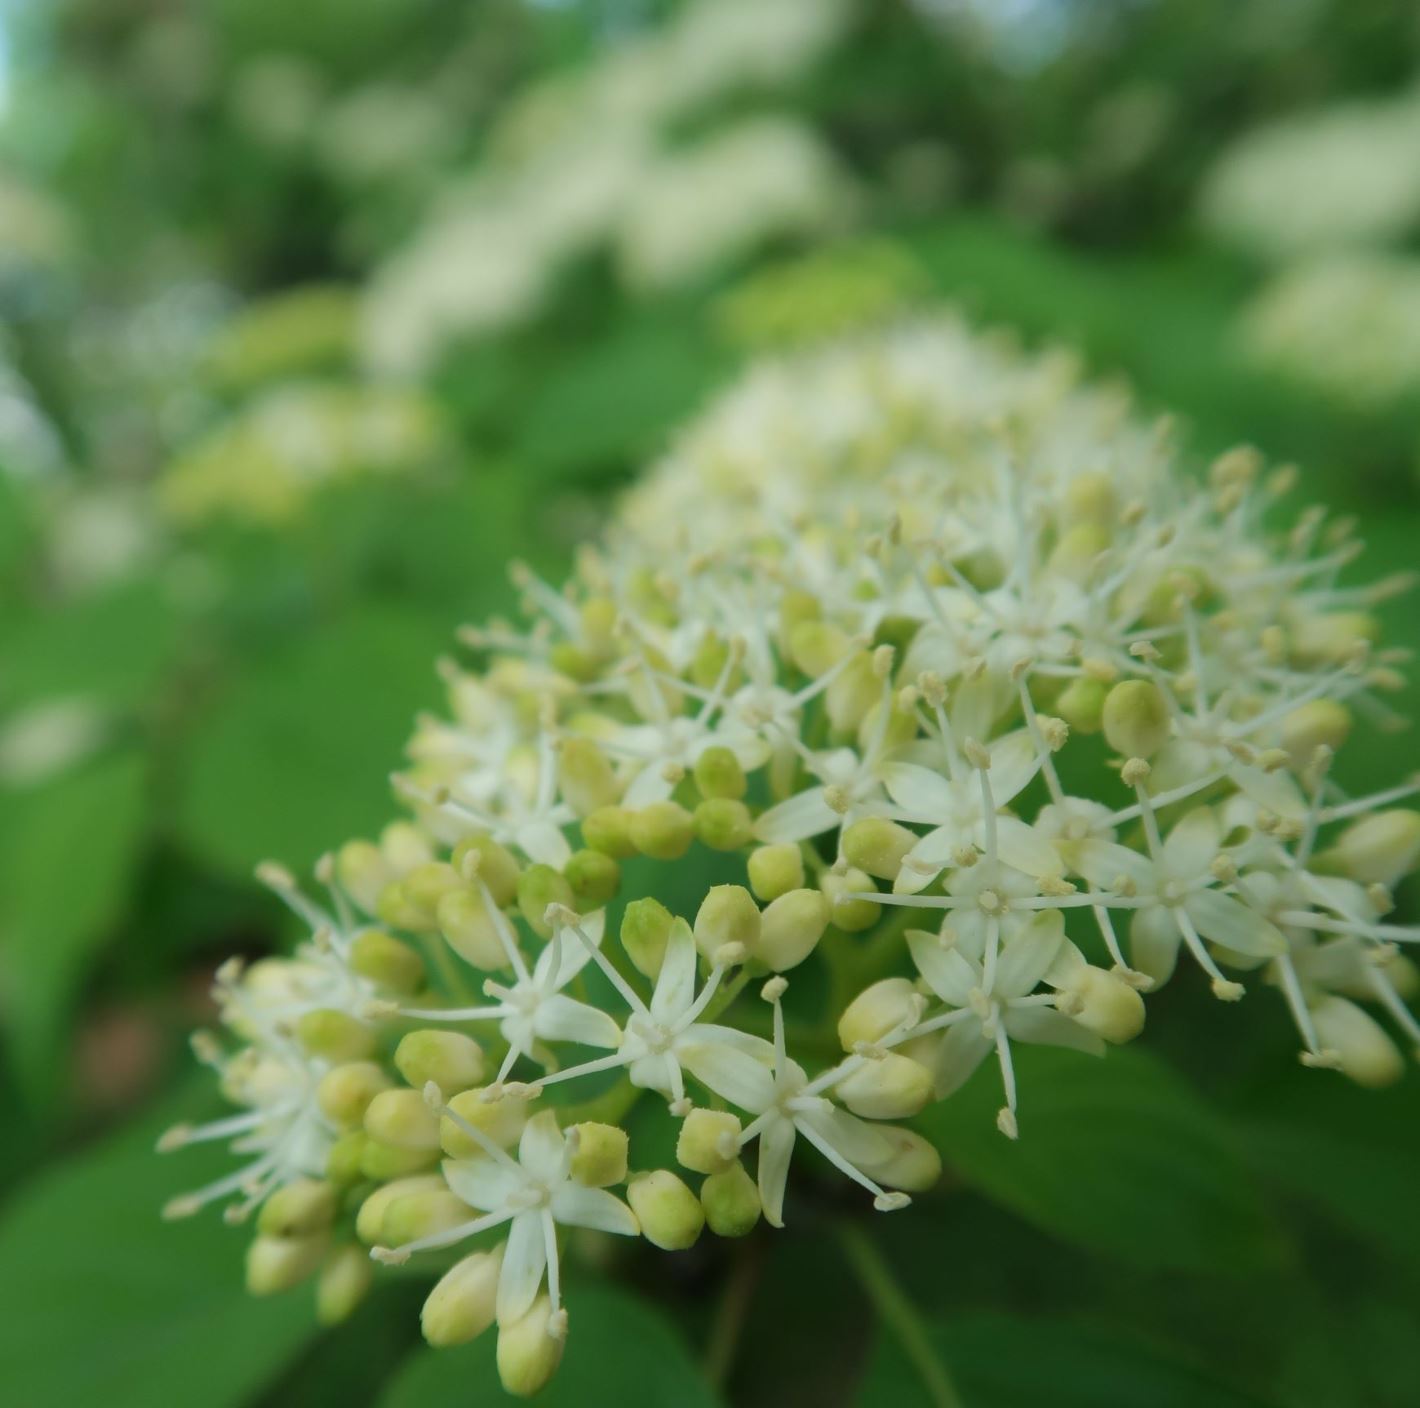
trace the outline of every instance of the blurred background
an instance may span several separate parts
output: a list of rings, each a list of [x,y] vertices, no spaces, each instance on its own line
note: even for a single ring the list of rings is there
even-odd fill
[[[242,1299],[239,1235],[219,1223],[158,1224],[162,1201],[201,1178],[200,1159],[155,1161],[153,1132],[210,1099],[185,1047],[221,958],[279,950],[290,934],[251,870],[268,855],[297,868],[392,815],[387,779],[417,711],[439,703],[436,661],[460,623],[511,607],[510,558],[556,578],[632,475],[750,358],[946,304],[1035,345],[1068,342],[1093,374],[1127,380],[1145,409],[1174,412],[1195,463],[1241,440],[1300,467],[1304,494],[1360,517],[1370,578],[1420,561],[1420,19],[1412,0],[215,0],[0,0],[0,1284],[0,1384],[16,1408],[56,1405],[436,1405],[497,1399],[486,1351],[434,1360],[418,1346],[419,1281],[383,1285],[349,1325],[318,1332],[306,1298]],[[1420,1401],[1420,1083],[1374,1093],[1299,1068],[1281,1005],[1250,1001],[1242,1024],[1181,981],[1151,1007],[1152,1051],[1062,1073],[1021,1148],[1003,1154],[978,1083],[953,1102],[944,1139],[952,1192],[876,1232],[975,1405],[1412,1405]],[[718,1398],[699,1373],[717,1253],[647,1259],[637,1284],[590,1301],[548,1403],[915,1405],[918,1387],[826,1240],[807,1225],[767,1247],[739,1353]],[[1350,745],[1352,786],[1391,784],[1420,763],[1413,735],[1376,733]],[[1413,600],[1387,608],[1390,644],[1420,644]]]

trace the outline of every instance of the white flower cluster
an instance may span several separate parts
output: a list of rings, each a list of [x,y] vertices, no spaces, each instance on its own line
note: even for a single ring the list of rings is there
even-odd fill
[[[1283,269],[1252,301],[1241,316],[1240,337],[1244,353],[1254,363],[1358,408],[1383,409],[1420,391],[1420,261],[1394,254],[1357,252],[1317,257]]]
[[[692,277],[770,237],[819,231],[838,222],[852,203],[852,188],[833,155],[809,128],[785,116],[759,116],[720,124],[698,138],[676,145],[673,129],[687,117],[735,94],[782,87],[814,63],[845,28],[851,7],[840,0],[699,0],[663,28],[628,42],[576,75],[539,84],[514,107],[492,141],[490,163],[447,194],[412,240],[381,267],[367,296],[363,322],[366,356],[380,370],[404,373],[429,365],[449,342],[519,325],[541,309],[561,271],[576,258],[606,247],[623,278],[637,286],[658,286]]]
[[[1420,92],[1420,88],[1393,98],[1337,105],[1253,130],[1225,150],[1210,174],[1201,197],[1204,222],[1224,241],[1268,259],[1285,260],[1324,251],[1392,243],[1415,230],[1420,221]]]
[[[1185,958],[1231,1004],[1256,980],[1279,991],[1298,1027],[1303,1062],[1376,1085],[1395,1078],[1420,1029],[1404,1004],[1416,972],[1398,948],[1420,934],[1390,917],[1392,886],[1420,860],[1420,813],[1395,806],[1418,785],[1352,798],[1332,767],[1354,719],[1385,720],[1377,695],[1396,681],[1367,607],[1389,591],[1337,585],[1356,545],[1318,510],[1279,530],[1266,523],[1286,482],[1243,449],[1218,460],[1204,485],[1174,473],[1167,436],[1134,420],[1122,395],[1079,383],[1066,357],[1031,357],[938,318],[762,366],[687,433],[560,592],[521,572],[529,623],[469,629],[470,667],[446,664],[450,716],[420,721],[398,789],[414,816],[322,864],[334,908],[318,912],[272,875],[317,935],[295,963],[224,985],[236,1034],[269,1081],[227,1081],[254,1164],[227,1184],[264,1203],[249,1275],[258,1292],[290,1284],[326,1251],[350,1205],[356,1234],[386,1263],[481,1238],[430,1293],[422,1327],[433,1344],[464,1341],[497,1322],[499,1372],[512,1392],[531,1393],[555,1370],[565,1333],[558,1229],[595,1228],[674,1248],[784,1222],[796,1150],[807,1145],[887,1212],[937,1181],[941,1158],[912,1120],[991,1061],[1002,1090],[998,1128],[1018,1136],[1015,1044],[1042,1042],[1098,1053],[1141,1032],[1144,1000]],[[674,1122],[679,1172],[637,1166],[631,1112]],[[354,1294],[344,1246],[320,1286],[332,1314]],[[704,889],[679,916],[654,897],[662,877],[681,893],[696,874]],[[312,1170],[311,1119],[329,1140],[324,1177]],[[305,1081],[283,1076],[285,1049],[305,1052]]]

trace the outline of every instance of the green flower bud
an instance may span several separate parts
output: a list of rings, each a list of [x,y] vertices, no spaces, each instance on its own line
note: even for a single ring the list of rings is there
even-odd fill
[[[1159,749],[1170,737],[1170,720],[1166,701],[1158,687],[1149,681],[1127,680],[1114,685],[1106,695],[1102,715],[1102,725],[1105,737],[1111,748],[1126,758],[1147,758]]]
[[[800,888],[780,896],[767,907],[761,916],[758,939],[747,945],[753,955],[776,972],[787,971],[805,960],[818,944],[830,921],[831,905],[820,891]]]
[[[456,1094],[447,1101],[448,1107],[468,1123],[501,1147],[510,1147],[518,1141],[528,1120],[527,1101],[513,1096],[503,1096],[494,1100],[484,1100],[482,1089],[471,1089]],[[446,1115],[441,1119],[439,1137],[444,1151],[452,1158],[465,1159],[484,1155],[485,1151]]]
[[[482,1078],[484,1067],[483,1053],[478,1043],[466,1034],[446,1030],[424,1029],[406,1034],[395,1049],[394,1063],[401,1075],[414,1090],[422,1092],[426,1084],[432,1081],[444,1092],[458,1092],[477,1085]]]
[[[482,1333],[494,1322],[497,1286],[504,1252],[504,1244],[499,1244],[494,1250],[473,1253],[455,1264],[436,1284],[425,1301],[421,1314],[421,1328],[425,1339],[432,1346],[441,1348],[469,1342]]]
[[[481,892],[471,887],[450,892],[440,899],[436,915],[439,932],[454,951],[471,965],[486,971],[495,971],[507,966],[508,958],[493,917]]]
[[[704,1225],[705,1217],[698,1198],[679,1177],[667,1169],[637,1175],[628,1183],[627,1195],[628,1201],[640,1224],[643,1235],[654,1245],[664,1250],[684,1250],[695,1243]]]
[[[1118,516],[1119,508],[1113,484],[1107,474],[1096,471],[1077,475],[1066,488],[1063,503],[1063,516],[1067,522],[1087,521],[1107,526],[1112,525]]]
[[[860,932],[873,926],[881,916],[882,906],[874,901],[844,898],[848,894],[873,892],[875,887],[871,878],[860,869],[850,868],[840,875],[830,871],[824,873],[819,882],[821,890],[831,904],[831,923],[836,927],[847,932]]]
[[[715,633],[707,633],[702,639],[692,659],[689,672],[692,681],[703,689],[711,690],[724,679],[724,688],[731,693],[743,679],[742,671],[736,666],[732,666],[727,675],[725,669],[730,657],[730,645]]]
[[[610,763],[601,749],[591,738],[569,737],[562,742],[558,762],[559,779],[563,797],[578,817],[586,817],[601,808],[617,804],[622,790]]]
[[[1058,1007],[1087,1029],[1111,1043],[1121,1043],[1133,1039],[1144,1028],[1145,1008],[1139,992],[1115,974],[1091,965],[1082,965],[1071,974],[1057,1001]]]
[[[627,1132],[619,1127],[595,1122],[583,1122],[572,1126],[578,1141],[571,1165],[571,1177],[589,1187],[607,1187],[624,1181],[627,1175],[629,1144]]]
[[[378,930],[370,929],[358,935],[351,946],[350,963],[352,970],[376,983],[381,988],[394,993],[405,995],[419,991],[425,984],[425,968],[423,958],[409,945]]]
[[[416,933],[427,933],[432,927],[427,921],[422,909],[409,899],[403,881],[392,881],[381,892],[376,908],[377,917],[384,923],[392,927]]]
[[[933,1080],[930,1072],[916,1061],[892,1051],[879,1058],[868,1060],[836,1085],[836,1095],[850,1111],[865,1119],[897,1119],[911,1117],[925,1107],[933,1093]]]
[[[337,1209],[336,1191],[333,1185],[326,1181],[306,1178],[297,1180],[278,1189],[265,1201],[258,1215],[257,1228],[260,1233],[270,1236],[288,1238],[308,1235],[328,1228],[334,1220]]]
[[[345,843],[336,854],[335,863],[336,876],[342,888],[366,914],[375,914],[382,891],[396,877],[379,847],[368,841],[357,840]]]
[[[927,1191],[939,1180],[942,1170],[941,1158],[935,1147],[915,1131],[897,1125],[876,1125],[873,1132],[887,1142],[890,1151],[885,1156],[862,1164],[863,1171],[885,1186],[909,1192]]]
[[[693,836],[693,822],[690,814],[677,803],[669,800],[650,804],[630,814],[629,836],[637,851],[653,859],[667,861],[681,859],[689,849]]]
[[[1367,1012],[1347,999],[1328,994],[1311,1007],[1311,1015],[1322,1050],[1334,1052],[1343,1073],[1359,1084],[1371,1088],[1378,1088],[1395,1083],[1404,1072],[1404,1059],[1391,1038]]]
[[[465,888],[465,881],[450,863],[430,861],[420,865],[403,877],[400,884],[405,904],[418,915],[419,923],[414,926],[421,931],[431,930],[436,924],[436,912],[439,901],[446,893]]]
[[[671,913],[654,898],[647,897],[630,902],[626,907],[620,930],[621,944],[637,970],[647,977],[654,979],[660,972],[673,920]]]
[[[582,913],[603,907],[615,897],[620,887],[620,866],[616,860],[600,851],[585,849],[572,854],[566,865],[564,875],[575,897],[576,906]]]
[[[375,1095],[365,1111],[364,1124],[367,1133],[374,1139],[397,1148],[412,1150],[433,1150],[439,1148],[439,1117],[425,1101],[422,1090],[388,1089]]]
[[[1050,555],[1049,566],[1051,570],[1079,581],[1087,581],[1100,556],[1111,544],[1111,532],[1105,527],[1095,523],[1081,523],[1070,528],[1060,537]]]
[[[1346,875],[1362,884],[1379,884],[1391,889],[1420,862],[1420,812],[1398,809],[1378,812],[1363,817],[1345,829],[1327,855]]]
[[[373,1282],[373,1268],[370,1258],[363,1249],[351,1242],[331,1249],[320,1271],[316,1292],[316,1313],[318,1324],[332,1326],[345,1321],[364,1300]]]
[[[311,1236],[288,1238],[258,1234],[248,1247],[245,1264],[245,1281],[248,1294],[257,1297],[272,1295],[291,1288],[313,1275],[323,1259],[328,1241],[325,1233]]]
[[[1108,690],[1104,682],[1087,675],[1083,675],[1074,679],[1058,696],[1054,705],[1055,711],[1066,723],[1072,731],[1082,735],[1098,733],[1102,727],[1104,706]]]
[[[406,1177],[430,1168],[439,1158],[436,1150],[402,1148],[367,1137],[361,1156],[361,1173],[367,1179],[382,1181]]]
[[[381,1245],[395,1247],[454,1228],[468,1222],[473,1215],[468,1205],[447,1189],[431,1189],[402,1195],[392,1200],[384,1212],[380,1228]]]
[[[741,801],[724,798],[711,798],[700,803],[692,816],[695,837],[712,850],[723,851],[741,850],[753,840],[753,821],[747,806]]]
[[[296,1025],[297,1036],[305,1050],[312,1055],[336,1062],[357,1061],[370,1055],[376,1047],[376,1038],[370,1027],[347,1013],[332,1009],[321,1009],[302,1014]]]
[[[361,1165],[368,1137],[362,1128],[348,1130],[336,1139],[327,1158],[326,1177],[340,1187],[346,1187],[360,1181],[363,1176]]]
[[[1281,722],[1281,745],[1288,754],[1293,769],[1300,773],[1310,766],[1319,748],[1324,747],[1338,752],[1349,736],[1353,721],[1350,711],[1342,704],[1332,699],[1315,699],[1289,712]]]
[[[392,1082],[378,1064],[368,1061],[356,1061],[334,1067],[322,1077],[317,1088],[317,1102],[323,1114],[340,1128],[349,1128],[361,1124],[367,1107],[376,1094],[391,1087]]]
[[[840,662],[852,650],[852,643],[846,633],[836,626],[816,619],[803,620],[791,628],[789,635],[789,656],[796,668],[806,675],[815,678],[824,674]],[[818,608],[815,602],[815,615]]]
[[[884,817],[870,816],[861,818],[846,828],[843,834],[843,854],[850,864],[872,876],[893,881],[900,871],[903,860],[919,839],[912,831]]]
[[[841,736],[857,729],[867,715],[882,699],[883,683],[874,666],[872,653],[863,651],[835,677],[825,694],[825,708],[832,730]]]
[[[680,1163],[693,1171],[708,1174],[723,1173],[738,1161],[741,1121],[733,1113],[700,1108],[695,1108],[684,1118],[677,1142],[676,1157]]]
[[[900,1026],[917,1010],[921,1001],[912,981],[904,977],[891,977],[875,983],[865,989],[844,1009],[837,1026],[839,1039],[845,1051],[851,1051],[860,1043],[875,1043]]]
[[[738,945],[746,952],[754,951],[760,939],[761,917],[758,907],[747,889],[734,885],[719,885],[709,890],[697,913],[694,924],[694,936],[698,949],[714,963],[718,952],[727,945]]]
[[[520,867],[518,862],[510,851],[486,834],[477,833],[463,838],[453,847],[451,862],[458,874],[471,883],[479,882],[487,888],[495,904],[501,908],[511,903],[515,896]]]
[[[819,620],[821,613],[821,604],[817,596],[805,590],[790,588],[783,593],[780,601],[778,635],[779,653],[792,659],[791,643],[795,631],[800,624]]]
[[[1308,616],[1297,623],[1292,633],[1290,657],[1292,664],[1305,668],[1314,668],[1345,663],[1357,657],[1379,638],[1380,626],[1375,616],[1362,612],[1334,612]]]
[[[737,1160],[727,1169],[710,1175],[702,1182],[700,1198],[706,1220],[713,1234],[723,1237],[741,1237],[753,1230],[761,1215],[762,1206],[756,1182]]]
[[[742,800],[747,790],[748,784],[743,770],[735,754],[728,747],[714,746],[704,750],[695,761],[692,771],[695,783],[704,799]]]
[[[380,838],[380,851],[397,878],[402,878],[419,866],[433,860],[433,850],[429,839],[419,827],[410,822],[400,821],[385,826]]]
[[[749,856],[747,866],[750,887],[757,899],[764,903],[769,903],[787,892],[804,887],[805,875],[802,852],[797,844],[783,843],[758,847]]]
[[[584,846],[618,860],[627,859],[637,854],[637,847],[631,838],[631,813],[621,806],[604,806],[582,819],[581,828]]]
[[[447,1190],[443,1178],[436,1174],[425,1174],[396,1179],[376,1189],[365,1198],[356,1214],[356,1236],[367,1246],[384,1245],[382,1230],[385,1214],[397,1199],[422,1192]]]
[[[496,1355],[499,1377],[505,1391],[517,1397],[530,1397],[547,1384],[560,1363],[565,1341],[565,1326],[555,1319],[549,1298],[541,1294],[523,1317],[513,1323],[499,1326]]]
[[[547,864],[533,864],[519,876],[517,887],[517,900],[519,911],[535,933],[544,939],[551,938],[552,930],[545,920],[545,913],[550,905],[557,904],[570,908],[574,907],[574,894],[571,886],[565,877]]]

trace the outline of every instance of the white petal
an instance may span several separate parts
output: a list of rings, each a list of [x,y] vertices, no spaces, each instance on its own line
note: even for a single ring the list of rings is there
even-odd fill
[[[934,1080],[934,1092],[937,1099],[943,1099],[955,1092],[974,1072],[993,1047],[993,1043],[984,1036],[979,1021],[969,1019],[947,1029],[937,1048],[930,1065]]]
[[[499,1325],[509,1325],[523,1316],[531,1306],[537,1295],[546,1265],[545,1235],[540,1211],[522,1212],[512,1220],[499,1278],[496,1301],[496,1314]]]
[[[559,1175],[564,1151],[564,1136],[558,1125],[555,1113],[551,1110],[543,1110],[531,1118],[523,1130],[519,1144],[519,1161],[532,1177],[541,1182],[550,1182]]]
[[[639,1224],[631,1209],[617,1197],[604,1189],[586,1187],[568,1180],[553,1192],[550,1205],[555,1220],[559,1223],[629,1236],[639,1235]]]
[[[1182,935],[1171,911],[1163,906],[1152,906],[1136,911],[1130,926],[1130,954],[1134,967],[1153,979],[1156,985],[1162,985],[1171,977],[1175,967]]]
[[[621,1040],[620,1029],[609,1014],[559,993],[545,999],[538,1005],[533,1020],[533,1029],[537,1036],[546,1041],[566,1041],[604,1048],[615,1048]]]
[[[1071,1018],[1052,1007],[1037,1006],[1028,1008],[1007,1008],[1002,1019],[1005,1030],[1012,1039],[1030,1043],[1060,1046],[1099,1056],[1104,1054],[1105,1044],[1103,1040]]]
[[[1286,952],[1287,944],[1281,933],[1269,921],[1234,898],[1212,890],[1203,890],[1191,895],[1183,907],[1202,937],[1250,956],[1271,957]]]
[[[445,1181],[454,1193],[473,1208],[485,1212],[491,1212],[503,1207],[511,1193],[522,1185],[519,1176],[505,1165],[490,1158],[478,1157],[464,1160],[445,1160],[441,1166]]]
[[[921,820],[938,820],[954,813],[958,800],[956,790],[948,779],[929,768],[906,762],[891,762],[881,767],[880,776],[894,803]]]
[[[767,843],[787,843],[807,839],[835,827],[840,819],[839,814],[829,807],[825,799],[825,787],[817,786],[808,789],[769,809],[760,816],[754,828],[757,839]]]
[[[1096,886],[1103,889],[1111,889],[1120,876],[1127,877],[1148,894],[1154,887],[1153,865],[1148,858],[1135,851],[1113,842],[1093,839],[1081,842],[1074,849],[1075,870]]]
[[[661,1024],[672,1022],[689,1008],[694,1001],[697,964],[697,950],[691,927],[682,919],[677,918],[671,927],[661,968],[656,981],[649,1007],[652,1014]]]
[[[758,1160],[758,1185],[766,1221],[773,1227],[783,1227],[782,1209],[790,1162],[796,1137],[795,1127],[788,1119],[778,1116],[769,1119],[759,1137]]]
[[[623,794],[622,805],[632,809],[637,809],[669,798],[676,785],[664,775],[662,760],[652,759],[638,774]]]
[[[774,1100],[775,1086],[773,1074],[763,1063],[726,1042],[709,1041],[676,1046],[676,1054],[682,1066],[709,1089],[731,1103],[756,1114],[768,1108]]]
[[[998,807],[1004,806],[1023,790],[1039,770],[1041,763],[1040,754],[1028,730],[1020,729],[995,741],[988,747],[991,759],[990,781],[993,798]]]
[[[849,1162],[857,1166],[881,1163],[892,1156],[893,1146],[886,1136],[869,1122],[837,1108],[833,1108],[804,1114],[799,1117]]]
[[[1169,873],[1177,878],[1190,878],[1202,875],[1218,854],[1221,843],[1221,829],[1217,818],[1211,807],[1201,806],[1190,811],[1173,827],[1163,844],[1163,862]]]
[[[973,989],[980,985],[981,970],[963,956],[955,946],[945,946],[937,935],[921,930],[912,930],[907,933],[909,950],[918,970],[937,996],[950,1005],[959,1007],[967,1004]]]
[[[998,853],[1000,860],[1011,867],[1033,877],[1060,876],[1064,868],[1059,852],[1050,840],[1023,821],[1015,817],[999,816],[996,821]]]
[[[926,833],[906,854],[893,886],[893,893],[914,894],[928,887],[950,860],[953,851],[971,838],[953,822]]]
[[[1260,768],[1238,765],[1231,768],[1231,775],[1241,791],[1264,809],[1291,820],[1300,820],[1305,817],[1307,809],[1305,800],[1288,773],[1281,770],[1267,772]]]
[[[553,823],[544,819],[536,819],[520,825],[515,832],[515,843],[532,862],[550,865],[559,871],[563,868],[571,857],[572,849],[563,831]]]
[[[1034,990],[1055,961],[1064,940],[1064,920],[1059,910],[1047,910],[1037,913],[1024,928],[1015,934],[1003,945],[996,967],[995,995],[1008,998],[1025,996]]]

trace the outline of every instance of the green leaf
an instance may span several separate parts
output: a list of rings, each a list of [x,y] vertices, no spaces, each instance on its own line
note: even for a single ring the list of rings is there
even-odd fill
[[[387,775],[397,767],[417,709],[435,704],[440,690],[433,663],[448,637],[419,616],[371,608],[272,652],[233,683],[194,733],[178,800],[177,819],[182,836],[207,860],[245,876],[260,859],[274,856],[295,867],[308,866],[323,851],[353,836],[372,833],[394,815]]]
[[[980,1192],[1051,1233],[1142,1267],[1188,1270],[1225,1269],[1233,1272],[1275,1265],[1281,1253],[1280,1236],[1243,1161],[1228,1140],[1224,1126],[1182,1080],[1149,1055],[1133,1050],[1112,1050],[1101,1060],[1065,1050],[1017,1046],[1014,1055],[1022,1097],[1019,1141],[1006,1140],[996,1129],[995,1116],[1001,1097],[994,1067],[984,1067],[963,1089],[922,1118],[948,1164]]]
[[[0,834],[0,957],[7,1022],[17,1071],[33,1099],[43,1098],[61,1073],[57,1057],[69,1004],[91,958],[117,920],[128,895],[142,850],[147,807],[145,758],[136,750],[107,754],[41,788],[7,796]]]
[[[536,1400],[542,1408],[590,1408],[614,1404],[618,1408],[716,1408],[720,1401],[704,1380],[668,1320],[640,1298],[604,1286],[574,1287],[567,1297],[570,1329],[564,1360],[552,1381]],[[468,1346],[446,1350],[422,1350],[410,1356],[379,1400],[379,1408],[430,1408],[435,1404],[502,1401],[494,1360],[496,1332],[490,1332]]]
[[[929,1342],[949,1371],[964,1402],[974,1408],[1138,1408],[1266,1408],[1267,1401],[1217,1381],[1180,1350],[1133,1335],[1114,1324],[1081,1319],[980,1314],[927,1326]],[[855,1401],[855,1408],[931,1408],[917,1375],[890,1333],[880,1332]]]
[[[226,1408],[247,1402],[251,1393],[273,1378],[314,1330],[309,1287],[272,1300],[252,1300],[241,1287],[244,1234],[225,1226],[216,1212],[182,1223],[162,1223],[157,1215],[165,1199],[218,1174],[231,1163],[221,1149],[197,1148],[161,1159],[153,1151],[154,1136],[178,1114],[190,1114],[196,1097],[169,1104],[159,1116],[56,1168],[8,1204],[0,1221],[0,1283],[6,1287],[4,1316],[0,1316],[0,1378],[5,1402],[30,1408],[68,1408],[91,1402],[109,1408],[149,1408],[160,1403]]]

